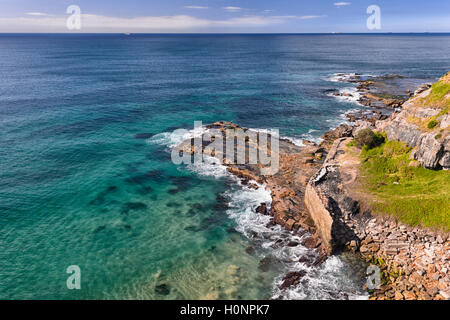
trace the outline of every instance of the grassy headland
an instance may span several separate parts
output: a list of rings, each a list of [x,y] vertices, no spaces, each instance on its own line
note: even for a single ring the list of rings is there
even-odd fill
[[[401,141],[386,141],[379,146],[372,148],[364,147],[361,152],[361,171],[364,188],[373,196],[370,205],[373,211],[384,214],[388,214],[407,224],[416,226],[421,225],[435,229],[450,231],[450,171],[436,171],[423,168],[415,161],[410,160],[409,156],[412,149]]]
[[[439,107],[444,109],[450,107],[450,72],[444,76],[437,82],[432,85],[432,89],[429,95],[423,99],[423,103],[428,106]]]

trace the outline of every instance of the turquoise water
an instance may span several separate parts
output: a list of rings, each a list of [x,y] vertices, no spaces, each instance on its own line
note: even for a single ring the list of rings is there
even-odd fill
[[[332,74],[340,72],[370,74],[398,73],[420,82],[434,80],[450,69],[450,36],[272,35],[144,35],[138,36],[102,35],[0,35],[0,299],[19,299],[176,299],[187,298],[244,299],[269,298],[280,294],[275,288],[282,274],[294,266],[288,260],[308,252],[302,247],[290,252],[272,245],[277,238],[291,236],[280,230],[264,231],[265,218],[253,215],[252,208],[262,200],[270,201],[268,194],[246,190],[218,168],[197,168],[177,167],[170,162],[168,133],[177,128],[192,129],[195,119],[207,123],[225,119],[252,128],[280,128],[281,135],[295,138],[317,138],[325,131],[342,121],[342,113],[357,105],[327,96],[327,90],[346,85],[329,81]],[[362,295],[357,278],[352,278],[352,267],[345,257],[334,258],[320,270],[311,270],[309,281],[303,288],[284,294],[286,298],[343,298],[339,292],[357,296]],[[82,290],[68,290],[66,268],[71,265],[81,266]],[[260,261],[268,257],[277,257],[267,266]]]

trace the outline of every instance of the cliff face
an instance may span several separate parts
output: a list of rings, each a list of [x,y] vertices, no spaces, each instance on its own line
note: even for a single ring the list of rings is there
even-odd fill
[[[429,88],[416,91],[416,95],[403,104],[401,112],[393,114],[388,120],[376,122],[376,128],[380,131],[385,131],[389,140],[402,141],[407,143],[410,147],[414,147],[411,158],[420,162],[425,168],[432,169],[442,169],[446,170],[450,169],[450,118],[448,112],[450,104],[450,73],[441,78],[441,80]]]
[[[324,247],[328,254],[332,254],[351,242],[358,240],[357,236],[348,226],[347,221],[359,213],[359,206],[358,202],[350,198],[345,191],[345,185],[353,181],[356,176],[356,163],[348,158],[344,160],[345,164],[341,166],[341,158],[344,154],[342,151],[347,143],[352,140],[349,138],[338,138],[334,143],[330,150],[322,169],[312,178],[306,189],[305,196],[305,203],[316,226]]]

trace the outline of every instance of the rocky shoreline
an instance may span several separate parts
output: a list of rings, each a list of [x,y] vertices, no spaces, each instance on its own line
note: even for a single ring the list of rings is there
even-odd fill
[[[225,158],[222,164],[226,166],[228,171],[240,179],[243,185],[253,188],[258,188],[257,183],[271,191],[272,201],[270,208],[265,202],[255,209],[258,213],[272,216],[268,228],[278,224],[302,237],[301,245],[313,249],[318,253],[314,259],[299,261],[312,266],[320,266],[331,254],[348,250],[358,254],[368,263],[377,265],[381,270],[382,280],[381,287],[375,290],[370,290],[370,299],[450,299],[450,240],[447,234],[407,226],[385,217],[381,218],[364,209],[363,203],[352,192],[350,187],[358,175],[359,158],[349,154],[347,145],[360,129],[369,127],[375,129],[391,125],[399,115],[408,97],[420,96],[431,87],[426,83],[413,93],[406,92],[407,97],[403,97],[380,91],[384,79],[400,78],[394,75],[373,79],[362,79],[356,75],[352,77],[345,77],[345,82],[357,84],[358,102],[370,109],[346,115],[354,125],[344,124],[324,134],[320,145],[303,139],[304,146],[300,147],[285,139],[279,139],[279,171],[273,175],[261,175],[261,166],[229,162]],[[201,148],[195,148],[192,140],[187,140],[177,147],[181,153],[186,152],[192,155],[211,152],[208,148],[215,139],[203,140]],[[218,129],[226,139],[229,132],[240,129],[248,133],[248,130],[230,122],[217,122],[206,127],[210,129]],[[286,274],[280,288],[285,289],[298,284],[304,275],[304,271],[299,270]],[[434,163],[442,163],[441,157],[446,164],[446,153],[439,150],[435,154]],[[258,145],[257,141],[245,140],[249,145]],[[445,150],[446,140],[441,140],[440,145]],[[427,154],[424,158],[434,157]],[[239,147],[235,146],[236,153]]]
[[[370,299],[450,299],[450,272],[449,268],[450,254],[450,240],[448,234],[433,231],[423,228],[411,227],[384,216],[373,215],[361,207],[361,202],[352,192],[352,185],[355,181],[359,159],[347,151],[347,146],[352,138],[341,138],[335,141],[322,170],[309,182],[304,200],[318,228],[325,247],[329,254],[343,250],[349,250],[360,253],[361,257],[369,263],[377,265],[381,270],[382,282],[379,288],[370,291]]]
[[[395,109],[388,117],[372,116],[361,116],[352,126],[343,125],[332,131],[336,137],[321,170],[312,178],[307,187],[305,197],[305,203],[317,227],[326,251],[330,254],[340,250],[349,250],[360,253],[362,258],[369,263],[377,265],[381,270],[382,282],[380,287],[370,291],[370,299],[423,300],[450,300],[450,241],[448,233],[408,226],[388,217],[375,215],[368,210],[363,197],[359,196],[354,187],[358,175],[359,159],[357,150],[352,151],[349,145],[360,129],[369,128],[386,133],[389,140],[405,141],[413,150],[411,158],[426,168],[437,170],[449,168],[450,148],[448,113],[443,112],[439,109],[423,105],[422,101],[430,94],[432,84],[422,84],[414,93],[408,92],[409,99],[401,104],[401,109]],[[358,89],[361,93],[361,100],[367,105],[372,106],[370,88],[375,83],[370,80],[361,80],[356,77],[345,80],[359,82]],[[435,118],[439,124],[435,129],[419,125],[419,121],[411,122],[412,117],[426,123]],[[385,107],[396,107],[399,102],[388,98],[384,100]],[[448,82],[449,73],[441,79]],[[330,133],[326,133],[323,138],[329,137]],[[350,120],[355,120],[355,116],[350,116]]]

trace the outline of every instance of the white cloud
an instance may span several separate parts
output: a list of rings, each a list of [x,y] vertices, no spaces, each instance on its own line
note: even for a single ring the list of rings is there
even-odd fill
[[[297,19],[302,20],[313,19],[329,17],[326,15],[318,15],[300,16],[291,15],[289,16],[271,16],[272,18],[283,19]]]
[[[298,20],[320,18],[326,16],[277,16],[265,15],[245,16],[219,20],[203,19],[187,15],[165,16],[147,16],[130,18],[112,17],[90,14],[82,14],[81,19],[82,29],[75,32],[104,32],[108,33],[139,32],[149,33],[156,32],[186,32],[200,30],[219,28],[252,27],[266,26],[285,23],[290,20]],[[27,15],[26,17],[12,18],[0,18],[0,32],[68,32],[66,25],[68,16],[38,15]]]
[[[160,30],[169,29],[167,30],[178,29],[188,29],[198,27],[208,26],[211,22],[206,19],[202,19],[186,15],[168,16],[152,16],[129,18],[110,17],[97,15],[83,14],[82,17],[82,24],[83,28],[93,28],[116,29],[120,28],[125,30],[128,29],[139,29]]]
[[[243,16],[245,17],[241,17],[224,20],[219,21],[215,21],[214,25],[223,26],[260,26],[277,24],[282,23],[284,22],[283,18],[277,17],[250,16]]]
[[[352,4],[349,2],[338,2],[333,4],[336,6],[347,6]]]
[[[301,16],[298,18],[303,20],[307,19],[310,19],[325,18],[328,16],[326,15],[310,15],[308,16]]]
[[[26,14],[26,15],[35,16],[49,16],[48,14],[39,12],[29,12],[27,13]]]
[[[192,5],[188,6],[184,6],[184,8],[191,9],[207,9],[210,7],[204,6],[199,6]]]
[[[231,12],[236,12],[242,10],[242,8],[240,7],[230,6],[226,6],[228,7],[223,7],[224,10]]]

